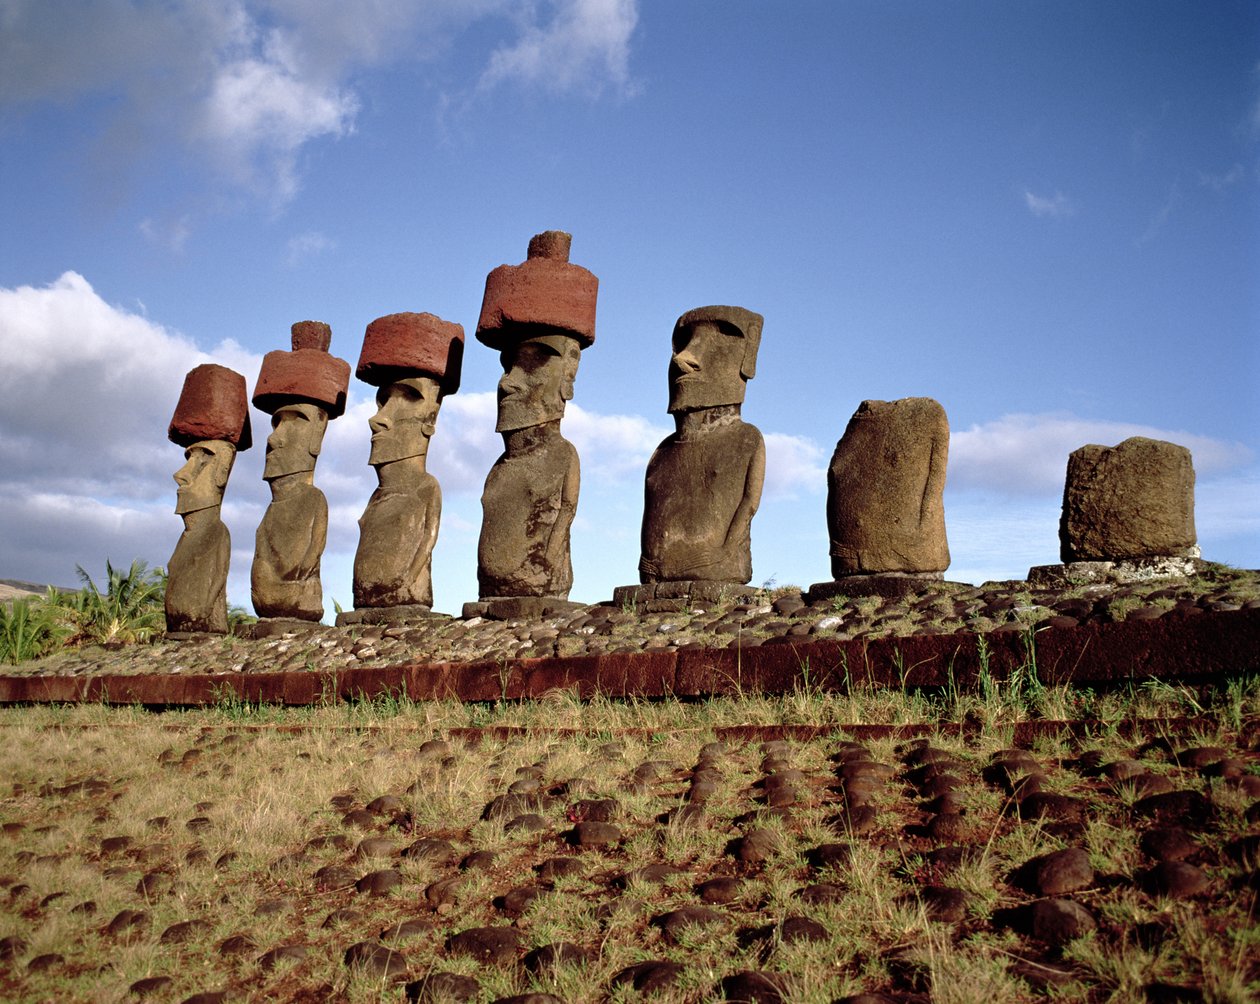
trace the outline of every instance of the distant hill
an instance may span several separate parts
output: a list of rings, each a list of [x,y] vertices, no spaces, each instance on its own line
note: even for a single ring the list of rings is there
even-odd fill
[[[44,596],[49,586],[11,579],[0,579],[0,603],[26,596]],[[76,590],[58,588],[65,592],[78,592]]]

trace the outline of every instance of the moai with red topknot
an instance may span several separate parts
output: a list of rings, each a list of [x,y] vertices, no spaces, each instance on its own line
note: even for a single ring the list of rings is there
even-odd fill
[[[167,636],[199,632],[224,633],[228,631],[226,589],[231,547],[229,532],[220,515],[225,488],[238,451],[249,449],[252,444],[245,377],[216,364],[204,364],[188,372],[168,432],[168,439],[184,448],[186,463],[173,475],[178,487],[176,511],[183,519],[184,529],[168,564],[165,597]]]
[[[578,500],[580,473],[577,451],[560,433],[560,421],[573,391],[581,351],[593,344],[598,280],[590,271],[569,262],[571,235],[549,230],[531,238],[525,263],[499,266],[488,275],[476,338],[499,352],[504,374],[498,385],[497,431],[503,435],[505,450],[489,471],[482,498],[483,520],[478,549],[479,604],[465,604],[465,615],[538,616],[566,607],[572,579],[569,539]]]
[[[458,390],[464,342],[463,326],[426,313],[403,312],[381,317],[368,324],[356,371],[357,378],[376,387],[377,410],[368,423],[372,433],[369,462],[376,470],[379,483],[359,521],[360,537],[353,570],[354,611],[340,613],[336,623],[398,623],[430,615],[432,603],[431,555],[438,536],[442,499],[439,483],[426,469],[427,452],[443,397]]]
[[[252,400],[255,407],[272,415],[263,476],[271,488],[272,500],[257,530],[255,554],[251,572],[252,602],[259,617],[319,621],[323,615],[320,561],[326,541],[328,509],[324,495],[313,483],[314,470],[328,422],[344,412],[350,373],[349,363],[328,353],[332,331],[326,323],[305,320],[292,325],[292,351],[278,350],[266,353]]]

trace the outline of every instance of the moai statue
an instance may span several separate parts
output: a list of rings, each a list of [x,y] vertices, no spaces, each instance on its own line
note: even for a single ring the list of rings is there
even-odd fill
[[[1027,576],[1034,584],[1060,586],[1087,583],[1123,583],[1189,576],[1202,569],[1194,521],[1194,473],[1190,450],[1172,443],[1134,436],[1111,448],[1090,444],[1075,451],[1069,456],[1059,533],[1061,565],[1033,566]]]
[[[831,595],[871,593],[892,596],[914,591],[925,580],[941,579],[950,562],[943,505],[949,442],[948,421],[943,407],[931,398],[908,398],[891,401],[862,401],[837,445],[828,470],[827,516],[832,572],[839,585],[818,584],[809,590],[812,600]]]
[[[404,312],[381,317],[368,324],[356,371],[357,378],[377,387],[377,410],[368,423],[372,433],[369,462],[376,470],[379,483],[359,521],[360,537],[353,570],[355,612],[339,615],[338,623],[395,621],[426,614],[432,606],[431,557],[438,533],[442,499],[439,483],[426,469],[427,452],[443,397],[458,390],[464,341],[463,327],[428,313]]]
[[[351,369],[346,361],[328,354],[332,331],[326,323],[305,320],[292,325],[292,351],[275,350],[265,355],[252,400],[254,406],[272,416],[263,476],[271,488],[272,500],[257,530],[255,554],[251,572],[252,602],[259,617],[319,621],[323,614],[320,562],[327,535],[327,502],[322,492],[313,485],[314,470],[328,422],[343,414]]]
[[[502,265],[488,274],[476,338],[500,353],[504,374],[498,385],[497,431],[503,435],[505,450],[489,471],[482,498],[483,520],[478,549],[479,594],[482,601],[539,597],[564,602],[572,585],[569,536],[579,494],[579,462],[575,447],[562,437],[559,426],[567,401],[571,399],[581,351],[594,343],[598,280],[590,271],[568,262],[571,235],[549,230],[530,239],[527,260],[518,266]],[[481,603],[466,606],[494,616],[495,609],[513,609],[513,603]],[[545,604],[515,603],[522,613],[544,613]]]
[[[237,452],[249,449],[252,443],[245,378],[221,365],[203,364],[188,372],[168,432],[168,439],[184,448],[186,463],[173,476],[178,487],[176,511],[183,519],[184,529],[168,564],[165,604],[167,633],[228,632],[226,586],[230,557],[230,534],[220,517],[222,500]]]
[[[747,383],[754,375],[764,317],[737,306],[706,306],[683,313],[674,326],[669,374],[669,409],[677,430],[659,444],[648,464],[645,481],[645,507],[641,535],[640,580],[643,584],[681,581],[746,584],[752,577],[750,529],[764,485],[765,449],[760,430],[740,419]]]

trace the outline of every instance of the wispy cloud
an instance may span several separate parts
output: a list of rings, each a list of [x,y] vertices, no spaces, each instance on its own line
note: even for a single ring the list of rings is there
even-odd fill
[[[138,229],[143,236],[154,245],[176,253],[182,252],[191,232],[190,219],[188,215],[182,215],[176,218],[159,221],[146,217],[138,225]]]
[[[1217,173],[1209,172],[1199,172],[1199,182],[1201,186],[1213,189],[1214,191],[1221,192],[1233,187],[1243,181],[1246,176],[1246,171],[1241,163],[1235,163],[1226,171]]]
[[[550,11],[550,20],[538,18],[541,7],[527,4],[518,40],[494,50],[480,80],[479,89],[488,90],[502,83],[523,83],[556,92],[584,89],[597,92],[606,82],[623,91],[630,90],[629,65],[630,40],[638,20],[637,0],[556,0],[545,7]]]
[[[1164,200],[1152,215],[1148,222],[1146,227],[1136,240],[1138,246],[1146,245],[1155,239],[1167,224],[1182,200],[1179,182],[1174,182],[1170,187]]]
[[[1027,208],[1034,216],[1044,218],[1063,218],[1075,215],[1077,211],[1077,207],[1074,201],[1061,192],[1057,192],[1052,196],[1041,196],[1025,189],[1024,196],[1024,201]]]
[[[338,0],[116,0],[88,5],[75,0],[0,3],[0,106],[23,111],[50,102],[73,104],[106,97],[93,134],[118,158],[153,143],[181,142],[234,183],[282,207],[301,188],[300,153],[311,143],[353,135],[361,103],[358,76],[397,61],[430,58],[447,50],[450,40],[482,21],[505,20],[514,28],[512,37],[486,53],[484,65],[469,72],[486,89],[505,82],[556,92],[584,89],[595,93],[606,85],[628,92],[630,38],[638,21],[637,0],[550,0],[522,5],[506,0],[374,0],[365,4]]]
[[[320,232],[312,230],[308,230],[294,236],[287,242],[284,260],[286,265],[292,267],[306,259],[334,249],[337,246],[335,242]]]

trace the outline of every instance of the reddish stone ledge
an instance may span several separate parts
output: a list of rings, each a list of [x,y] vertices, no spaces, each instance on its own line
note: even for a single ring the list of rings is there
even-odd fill
[[[839,692],[854,686],[913,687],[974,686],[984,672],[999,683],[1029,664],[1031,641],[1038,679],[1047,684],[1074,682],[1093,685],[1149,678],[1189,681],[1260,671],[1260,609],[1040,630],[1033,635],[1018,631],[837,641],[781,642],[740,649],[664,651],[464,663],[413,664],[323,672],[191,675],[105,675],[86,677],[0,677],[0,703],[49,703],[88,702],[154,705],[210,705],[228,700],[298,705],[391,695],[420,700],[490,701],[535,698],[561,690],[580,698],[693,696],[786,693],[800,688]]]

